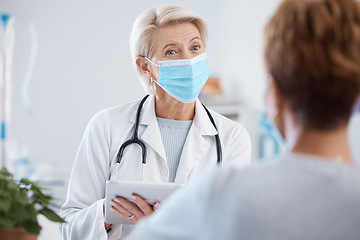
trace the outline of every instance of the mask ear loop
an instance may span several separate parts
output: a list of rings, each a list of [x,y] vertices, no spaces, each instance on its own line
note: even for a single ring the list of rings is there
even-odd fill
[[[159,67],[159,64],[156,64],[156,63],[152,61],[148,58],[144,56],[144,58],[150,62],[150,63],[154,64],[154,65]]]
[[[158,85],[159,85],[157,81],[156,81],[151,77],[150,76],[150,81],[154,90],[156,91],[156,86],[155,88],[154,83]],[[159,66],[159,64],[156,64],[156,63],[152,61],[148,58],[144,56],[145,59],[156,66],[160,67]]]
[[[151,76],[150,78],[150,82],[151,86],[156,93],[156,86],[154,85],[158,85],[157,81],[155,81]]]
[[[159,86],[160,87],[162,87],[158,82],[151,77],[150,80],[152,84],[155,84]]]

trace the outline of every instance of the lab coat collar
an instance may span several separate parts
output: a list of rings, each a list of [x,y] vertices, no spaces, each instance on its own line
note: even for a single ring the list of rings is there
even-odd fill
[[[191,169],[210,146],[205,140],[202,136],[213,136],[217,134],[217,131],[212,124],[206,112],[198,98],[195,105],[195,115],[193,121],[193,125],[190,129],[188,139],[185,144],[184,149],[189,148],[193,150],[187,153],[184,150],[186,156],[182,156],[182,158],[187,159],[194,159],[189,162],[184,160],[180,165],[185,165],[178,168],[186,168],[185,172],[189,173]],[[155,113],[155,95],[150,95],[144,104],[141,112],[140,117],[139,125],[147,125],[146,129],[140,137],[144,141],[152,148],[164,159],[166,159],[166,155],[163,144]],[[194,154],[194,148],[188,145],[194,144],[198,146],[196,151],[198,154],[194,157],[191,158],[190,154]],[[136,112],[135,110],[130,120],[131,123],[135,123],[136,116]]]
[[[140,114],[140,119],[139,124],[145,125],[149,125],[151,121],[153,121],[154,118],[156,118],[155,111],[155,99],[154,95],[150,94],[146,101],[145,101]],[[138,106],[140,104],[140,100],[137,105],[136,110],[132,115],[130,119],[131,124],[132,123],[135,123]]]
[[[148,145],[157,152],[162,159],[166,160],[166,155],[163,144],[162,145],[162,140],[155,113],[155,95],[149,95],[148,99],[145,101],[142,109],[140,115],[139,125],[145,125],[147,126],[144,132],[138,137],[141,139]],[[135,123],[137,110],[136,112],[135,110],[130,120],[131,123]]]
[[[213,136],[217,134],[218,133],[217,131],[212,124],[203,106],[199,99],[196,99],[195,108],[195,115],[193,121],[193,122],[196,126],[200,134],[204,136],[207,135]],[[140,119],[139,124],[146,125],[150,125],[150,123],[156,119],[155,110],[155,96],[151,94],[145,102],[140,115]],[[130,121],[131,123],[135,123],[136,115],[137,110],[136,112],[135,110],[133,114],[131,117]]]
[[[208,135],[213,136],[217,134],[218,132],[213,125],[206,112],[206,111],[202,105],[202,104],[198,98],[196,101],[195,110],[194,123],[196,126],[199,132],[202,136]]]
[[[215,128],[212,124],[204,108],[199,100],[197,98],[195,108],[195,114],[194,118],[193,123],[189,131],[183,150],[179,164],[175,180],[175,184],[176,183],[182,184],[186,182],[192,170],[199,162],[203,157],[205,153],[209,150],[211,146],[209,142],[203,136],[213,136],[217,134],[217,130]]]

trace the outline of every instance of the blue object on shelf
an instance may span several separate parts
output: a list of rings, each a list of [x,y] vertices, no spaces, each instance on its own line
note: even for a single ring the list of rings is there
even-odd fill
[[[2,122],[1,125],[1,132],[0,137],[3,141],[6,137],[6,131],[5,122]]]
[[[1,18],[2,22],[1,20],[3,26],[6,26],[10,17],[10,15],[8,14],[1,14]]]
[[[260,158],[262,159],[266,158],[267,159],[272,158],[279,154],[280,152],[280,145],[274,136],[268,133],[267,133],[260,135]],[[270,144],[272,144],[272,152],[269,153],[267,150]]]
[[[283,139],[279,132],[276,128],[273,123],[268,120],[265,113],[262,113],[259,120],[258,124],[267,131],[261,135],[260,138],[260,150],[259,154],[261,159],[270,159],[276,156],[280,153],[280,145],[283,141]]]

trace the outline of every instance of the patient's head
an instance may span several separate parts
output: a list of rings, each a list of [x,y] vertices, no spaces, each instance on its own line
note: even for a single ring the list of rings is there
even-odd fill
[[[347,125],[351,115],[354,104],[360,93],[360,3],[355,0],[284,0],[268,23],[264,30],[264,59],[270,78],[269,89],[274,89],[273,93],[280,96],[281,101],[275,100],[272,105],[277,111],[281,111],[281,106],[287,104],[290,108],[297,123],[305,129],[325,131],[333,130]],[[281,132],[281,123],[277,123]]]

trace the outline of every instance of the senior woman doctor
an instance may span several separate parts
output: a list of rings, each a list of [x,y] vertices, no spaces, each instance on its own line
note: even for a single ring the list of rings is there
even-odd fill
[[[106,180],[119,180],[153,182],[169,182],[184,183],[207,167],[217,165],[219,150],[222,155],[222,164],[232,163],[237,166],[249,165],[250,159],[250,140],[247,131],[239,124],[211,111],[209,115],[197,98],[210,73],[207,67],[206,56],[206,48],[207,32],[204,20],[184,7],[176,6],[165,6],[157,10],[151,9],[142,13],[135,21],[130,40],[132,56],[139,74],[150,96],[146,98],[101,111],[94,116],[88,125],[80,145],[72,171],[67,199],[62,208],[61,213],[68,223],[59,226],[64,239],[116,239],[125,237],[131,229],[131,225],[111,225],[104,222],[104,204]],[[123,217],[127,217],[135,224],[143,217],[151,214],[154,209],[145,202],[141,197],[137,196],[134,204],[119,197],[113,202],[115,211]],[[138,129],[138,136],[145,147],[141,148],[136,144],[130,144],[118,155],[120,146],[132,137],[139,116]],[[221,145],[220,150],[215,136],[218,134]],[[142,156],[144,148],[146,156]]]

